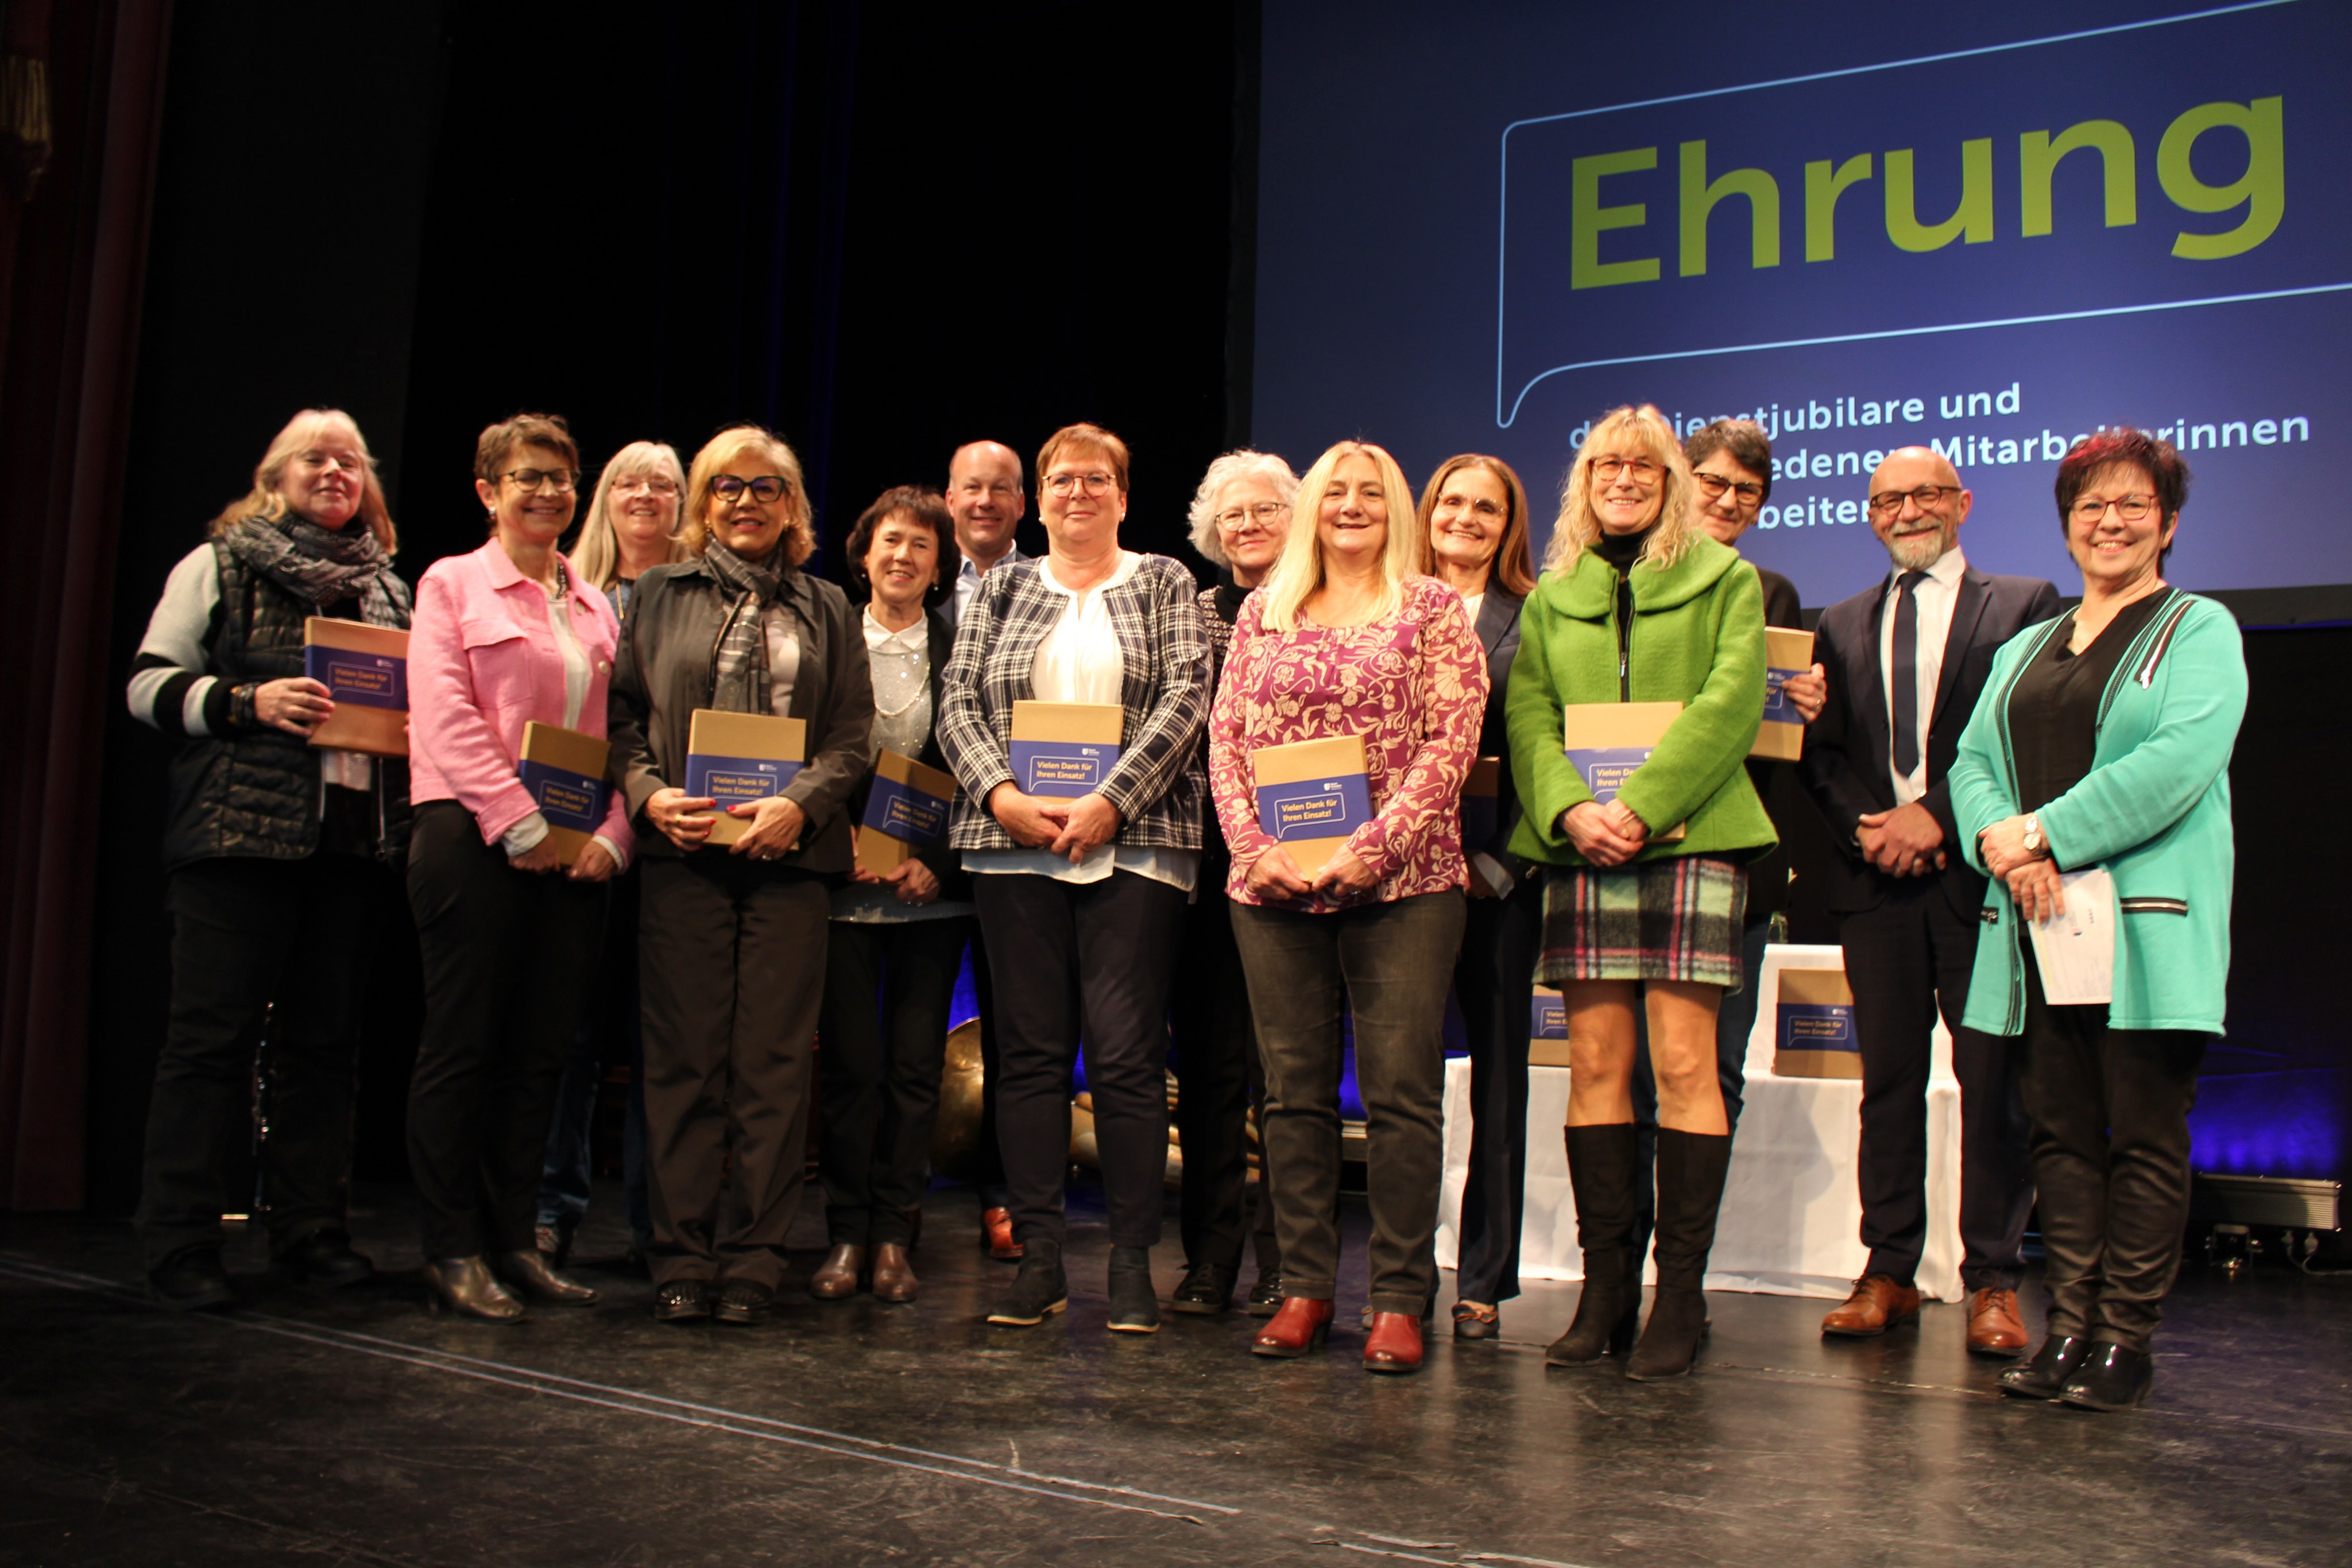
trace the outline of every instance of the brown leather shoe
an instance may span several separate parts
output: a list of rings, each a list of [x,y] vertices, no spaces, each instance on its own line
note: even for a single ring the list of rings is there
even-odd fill
[[[1921,1299],[1916,1288],[1899,1285],[1886,1275],[1872,1273],[1859,1279],[1846,1301],[1825,1317],[1821,1327],[1824,1335],[1845,1337],[1874,1337],[1904,1322],[1916,1321]]]
[[[2021,1317],[2014,1290],[1988,1287],[1970,1293],[1966,1346],[1972,1354],[2007,1358],[2020,1355],[2027,1348],[2028,1337]]]
[[[991,1207],[984,1210],[982,1216],[982,1244],[993,1260],[1018,1262],[1024,1256],[1024,1245],[1015,1239],[1009,1209],[1004,1207]]]
[[[1381,1374],[1407,1374],[1417,1372],[1423,1364],[1423,1347],[1420,1320],[1412,1313],[1383,1312],[1374,1313],[1372,1328],[1365,1344],[1362,1360],[1365,1371]]]
[[[920,1285],[911,1267],[908,1249],[898,1244],[878,1244],[874,1249],[871,1276],[871,1290],[876,1299],[888,1302],[906,1302],[915,1300]]]
[[[1251,1348],[1254,1354],[1280,1358],[1303,1357],[1324,1343],[1335,1313],[1331,1301],[1286,1297],[1272,1320],[1255,1336]]]
[[[808,1288],[811,1294],[820,1300],[831,1301],[844,1299],[856,1294],[866,1261],[866,1249],[863,1246],[842,1244],[833,1247],[812,1277]]]

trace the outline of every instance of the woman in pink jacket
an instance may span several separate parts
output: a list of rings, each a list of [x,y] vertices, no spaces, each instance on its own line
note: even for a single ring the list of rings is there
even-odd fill
[[[603,737],[618,622],[601,591],[575,575],[555,546],[576,510],[578,450],[561,419],[524,413],[486,429],[478,444],[476,490],[489,514],[491,538],[472,554],[441,559],[422,579],[409,650],[411,768],[416,813],[407,885],[421,946],[428,1013],[409,1095],[408,1145],[420,1202],[425,1277],[437,1301],[460,1314],[503,1322],[521,1317],[525,1306],[500,1281],[543,1302],[593,1306],[596,1293],[558,1276],[533,1245],[537,1189],[557,1081],[596,966],[609,878],[626,862],[633,841],[623,800],[604,781],[552,775],[519,760],[527,722]]]

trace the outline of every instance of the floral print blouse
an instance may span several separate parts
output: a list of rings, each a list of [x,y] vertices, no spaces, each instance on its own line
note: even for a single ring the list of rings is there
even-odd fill
[[[1264,902],[1246,884],[1247,869],[1275,842],[1259,830],[1251,757],[1259,747],[1353,734],[1364,737],[1371,820],[1350,838],[1348,847],[1380,881],[1372,891],[1337,900],[1319,895],[1301,906],[1320,912],[1461,888],[1465,882],[1458,802],[1476,751],[1489,682],[1483,650],[1458,595],[1432,578],[1406,579],[1398,614],[1363,626],[1329,628],[1304,622],[1286,635],[1262,623],[1263,592],[1253,592],[1239,611],[1209,727],[1212,785],[1219,819],[1234,857],[1227,894],[1238,904]]]

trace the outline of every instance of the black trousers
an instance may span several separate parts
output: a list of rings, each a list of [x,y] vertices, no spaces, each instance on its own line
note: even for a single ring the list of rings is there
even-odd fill
[[[388,869],[358,857],[323,854],[295,861],[220,858],[194,862],[172,873],[166,898],[173,923],[171,1012],[149,1107],[138,1230],[146,1264],[156,1268],[185,1248],[221,1246],[223,1211],[247,1211],[254,1195],[228,1191],[231,1167],[254,1137],[254,1075],[267,1020],[268,1126],[261,1167],[262,1200],[272,1249],[284,1250],[320,1228],[346,1227],[356,1067],[362,1013],[397,884]]]
[[[999,1024],[999,1140],[1016,1236],[1060,1243],[1064,1238],[1064,1186],[1068,1159],[1073,1071],[1083,1049],[1087,1083],[1092,1097],[1112,1246],[1149,1248],[1160,1240],[1168,1133],[1165,1078],[1168,996],[1188,899],[1183,889],[1119,870],[1098,883],[1075,883],[1036,874],[985,873],[974,877],[975,901],[988,940]]]
[[[950,1009],[961,958],[974,923],[967,916],[883,924],[834,921],[829,927],[818,1064],[822,1121],[820,1172],[826,1197],[829,1239],[835,1245],[908,1245],[913,1237],[912,1211],[922,1200],[940,1098]]]
[[[980,1124],[974,1159],[976,1173],[974,1182],[983,1209],[1010,1206],[1000,1145],[997,1100],[1001,1081],[998,1051],[1000,1033],[996,1014],[993,978],[980,923],[974,922],[971,937],[970,962],[973,978],[974,999],[980,1028],[982,1074]]]
[[[2105,1005],[2049,1007],[2027,942],[2022,1087],[2032,1129],[2032,1166],[2038,1185],[2048,1299],[2047,1332],[2107,1341],[2146,1353],[2179,1266],[2190,1193],[2189,1115],[2195,1101],[2198,1070],[2211,1037],[2198,1032],[2110,1030]]]
[[[1176,1116],[1183,1162],[1180,1228],[1188,1265],[1240,1270],[1246,1238],[1261,1275],[1279,1272],[1279,1254],[1264,1166],[1253,1207],[1247,1169],[1249,1121],[1254,1106],[1263,1106],[1265,1077],[1241,957],[1234,940],[1230,901],[1204,871],[1202,885],[1185,918],[1182,948],[1169,1009],[1180,1090]]]
[[[1493,1305],[1520,1293],[1517,1273],[1524,1198],[1533,968],[1541,941],[1542,887],[1538,879],[1521,883],[1507,899],[1468,898],[1463,939],[1454,975],[1454,992],[1465,1020],[1469,1054],[1474,1121],[1461,1209],[1456,1291],[1458,1299]]]
[[[429,1260],[531,1249],[540,1181],[558,1083],[590,997],[600,956],[607,889],[562,875],[517,871],[499,845],[483,843],[474,815],[456,801],[438,800],[417,807],[406,884],[422,954],[426,1014],[409,1094],[406,1143],[419,1204],[422,1249]]]
[[[1867,1270],[1912,1284],[1926,1240],[1927,1089],[1930,1068],[1930,1038],[1938,1009],[1952,1037],[1962,1111],[1961,1276],[1966,1289],[2015,1288],[2022,1272],[2022,1234],[2034,1199],[2025,1116],[2019,1092],[2018,1054],[2011,1041],[1961,1026],[1980,923],[1955,913],[1937,883],[1930,879],[1901,885],[1876,909],[1845,916],[1841,932],[1863,1068],[1859,1176],[1863,1210],[1861,1239],[1871,1250]]]
[[[649,1257],[654,1281],[750,1282],[773,1290],[782,1280],[784,1247],[804,1177],[814,1045],[826,963],[829,903],[824,878],[706,849],[686,856],[647,856],[643,864],[639,943],[653,1245]]]
[[[1420,1315],[1434,1286],[1433,1240],[1441,1178],[1444,1005],[1464,934],[1465,896],[1453,890],[1320,915],[1237,904],[1232,909],[1266,1066],[1265,1151],[1272,1180],[1286,1296],[1331,1300],[1339,1260],[1337,1199],[1342,1156],[1339,1091],[1343,1067],[1342,1011],[1351,1012],[1358,1086],[1368,1115],[1370,1307]]]

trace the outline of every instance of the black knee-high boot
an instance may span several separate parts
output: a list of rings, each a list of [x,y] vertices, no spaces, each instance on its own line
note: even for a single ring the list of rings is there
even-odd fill
[[[1690,1369],[1706,1324],[1702,1287],[1713,1242],[1732,1140],[1728,1134],[1705,1134],[1662,1127],[1658,1137],[1656,1248],[1657,1288],[1650,1316],[1627,1364],[1627,1377],[1646,1382],[1680,1376]]]
[[[1584,1282],[1576,1314],[1569,1331],[1549,1347],[1546,1359],[1550,1364],[1570,1365],[1596,1362],[1609,1347],[1612,1330],[1629,1308],[1638,1307],[1640,1261],[1632,1246],[1636,1132],[1627,1124],[1565,1127],[1564,1133],[1584,1267]]]

